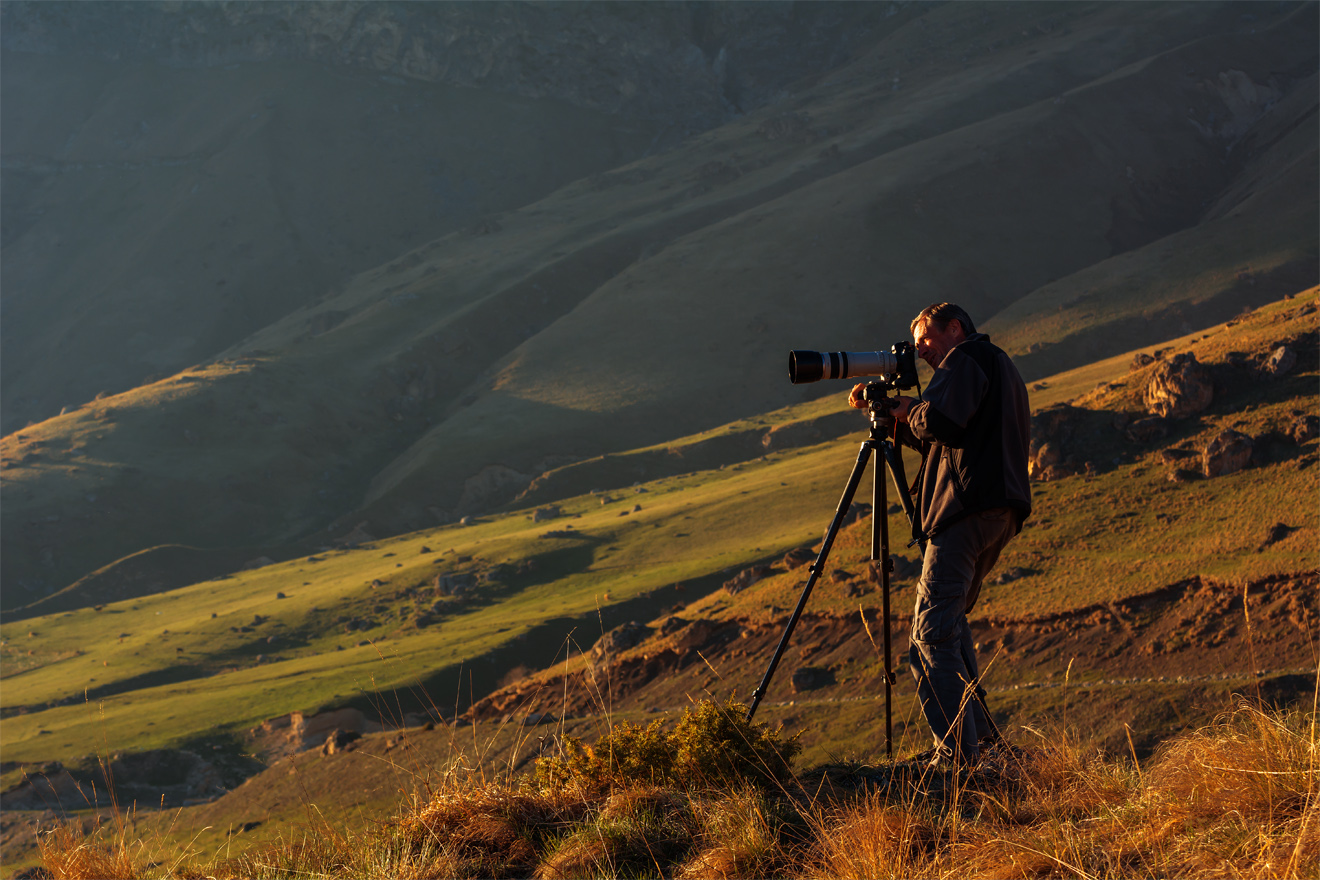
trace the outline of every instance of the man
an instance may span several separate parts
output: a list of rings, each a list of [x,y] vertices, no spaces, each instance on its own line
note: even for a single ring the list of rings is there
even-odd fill
[[[935,373],[921,400],[897,396],[890,412],[902,426],[897,432],[899,440],[925,453],[918,477],[920,528],[927,541],[916,599],[909,654],[922,708],[936,740],[934,762],[971,763],[979,756],[979,741],[994,739],[996,731],[985,712],[973,642],[966,615],[975,604],[982,583],[1006,544],[1019,532],[1031,508],[1028,467],[1030,409],[1025,384],[1008,356],[975,328],[966,311],[948,302],[926,307],[911,324],[917,353]],[[860,384],[853,389],[848,402],[855,407],[865,407]]]

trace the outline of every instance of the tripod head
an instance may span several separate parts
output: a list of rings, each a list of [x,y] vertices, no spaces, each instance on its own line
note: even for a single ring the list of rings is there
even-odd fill
[[[889,397],[889,393],[892,386],[883,382],[870,382],[863,386],[862,399],[866,401],[868,405],[867,410],[871,425],[872,436],[876,437],[885,435],[893,431],[895,420],[890,411],[899,402],[894,398]]]

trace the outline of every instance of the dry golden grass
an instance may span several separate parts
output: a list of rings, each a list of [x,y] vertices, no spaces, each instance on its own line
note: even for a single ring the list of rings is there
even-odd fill
[[[1320,758],[1315,710],[1265,710],[1243,699],[1211,725],[1166,743],[1146,764],[1097,752],[1066,733],[1029,731],[1030,748],[992,750],[974,771],[943,775],[911,763],[894,765],[884,786],[847,773],[808,787],[804,776],[776,791],[748,780],[722,789],[620,784],[606,788],[536,785],[528,778],[478,786],[450,777],[444,789],[368,835],[345,836],[325,825],[254,848],[236,858],[166,868],[134,857],[146,847],[125,845],[123,837],[58,828],[42,837],[43,864],[52,877],[410,877],[739,877],[758,876],[876,878],[892,877],[1105,878],[1160,876],[1219,878],[1314,878],[1320,861]]]
[[[116,839],[109,843],[101,842],[99,833],[83,834],[66,824],[61,824],[39,837],[38,844],[43,866],[53,880],[80,880],[84,878],[101,878],[105,880],[131,880],[136,877],[132,857],[124,843],[123,835],[116,835]]]

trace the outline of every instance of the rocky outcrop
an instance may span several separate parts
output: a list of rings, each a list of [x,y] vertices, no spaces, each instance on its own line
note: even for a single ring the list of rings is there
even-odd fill
[[[1294,442],[1301,445],[1320,436],[1320,416],[1312,415],[1304,415],[1298,417],[1290,427],[1289,434]]]
[[[735,594],[758,582],[770,573],[770,566],[756,565],[744,569],[735,576],[723,583],[723,589],[730,594]]]
[[[1285,375],[1291,371],[1296,364],[1297,360],[1296,352],[1288,345],[1280,345],[1271,352],[1261,369],[1266,376],[1277,377]]]
[[[1254,444],[1250,437],[1240,432],[1229,429],[1220,433],[1208,444],[1203,453],[1202,460],[1203,472],[1208,478],[1234,473],[1246,467],[1250,462]]]
[[[836,678],[832,670],[824,667],[810,666],[797,668],[793,673],[791,679],[792,689],[795,694],[836,684]]]
[[[1165,418],[1185,418],[1205,410],[1213,401],[1213,384],[1209,371],[1199,363],[1192,352],[1184,352],[1155,367],[1143,393],[1143,402],[1149,414]]]
[[[607,632],[598,639],[591,651],[592,660],[596,663],[608,662],[613,656],[636,645],[650,634],[651,630],[647,627],[635,621],[631,621]]]

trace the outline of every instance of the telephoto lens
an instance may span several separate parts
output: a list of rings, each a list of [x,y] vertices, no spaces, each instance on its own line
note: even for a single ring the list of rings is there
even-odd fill
[[[892,375],[900,373],[899,357],[894,353],[879,351],[855,352],[825,352],[794,350],[789,354],[789,377],[792,384],[800,384],[819,381],[823,379],[845,379],[854,377]]]

